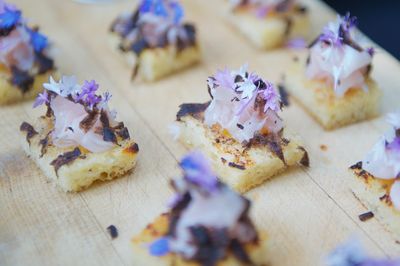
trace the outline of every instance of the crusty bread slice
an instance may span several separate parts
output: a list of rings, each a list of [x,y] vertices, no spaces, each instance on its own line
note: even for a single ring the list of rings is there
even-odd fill
[[[242,10],[240,9],[236,11],[228,13],[228,19],[232,25],[236,28],[256,46],[261,49],[272,49],[283,45],[288,39],[299,37],[307,37],[309,30],[309,19],[307,14],[297,13],[289,14],[290,20],[284,16],[274,15],[261,19],[256,17],[253,13],[249,13],[246,9]]]
[[[10,83],[11,75],[8,70],[5,69],[0,66],[0,105],[12,104],[20,101],[29,100],[35,98],[39,92],[43,90],[42,84],[48,81],[48,80],[51,75],[56,77],[57,75],[54,70],[49,71],[43,74],[37,75],[35,76],[33,86],[25,93],[14,85]]]
[[[382,94],[376,83],[370,77],[365,81],[369,91],[367,92],[360,88],[349,89],[343,97],[339,97],[335,95],[333,88],[323,81],[313,80],[308,80],[305,75],[305,69],[301,64],[299,60],[289,69],[285,79],[285,87],[289,94],[294,97],[297,102],[302,105],[307,112],[327,130],[330,130],[354,123],[373,118],[379,115],[380,101]]]
[[[161,216],[157,217],[153,223],[148,225],[140,234],[132,239],[133,249],[133,259],[134,265],[159,266],[159,265],[166,266],[201,266],[197,262],[185,260],[180,256],[175,254],[170,254],[160,257],[156,257],[149,254],[148,247],[149,244],[166,234],[168,229],[169,223],[168,214],[162,214]],[[268,247],[267,235],[265,234],[259,234],[259,239],[258,243],[254,243],[248,244],[244,247],[252,262],[257,266],[266,265],[266,251]],[[238,266],[243,265],[230,253],[226,258],[218,263],[217,266]]]
[[[20,135],[22,146],[28,156],[32,158],[48,178],[56,183],[64,192],[76,192],[85,189],[97,180],[109,180],[121,176],[134,168],[138,151],[138,145],[133,141],[128,139],[123,141],[119,141],[119,144],[110,150],[100,153],[92,153],[82,147],[59,148],[51,144],[51,138],[46,138],[53,127],[53,122],[48,118],[41,116],[31,130],[22,130]],[[58,170],[51,164],[59,156],[68,152],[75,151],[79,148],[79,156],[68,163],[61,165]],[[42,144],[47,139],[48,144],[44,153],[42,149]]]
[[[396,210],[391,203],[390,199],[389,194],[390,187],[394,180],[386,180],[378,179],[371,175],[367,171],[363,170],[357,165],[352,166],[352,170],[356,176],[358,181],[365,183],[363,185],[357,184],[351,187],[354,195],[368,210],[372,212],[379,222],[383,224],[388,230],[400,237],[400,211]]]
[[[263,183],[270,178],[282,172],[289,167],[298,164],[308,165],[308,155],[298,138],[285,132],[280,141],[283,153],[284,161],[280,158],[266,145],[258,145],[247,148],[225,133],[224,131],[214,127],[211,129],[205,125],[201,120],[188,115],[181,118],[176,122],[179,128],[179,140],[185,145],[192,148],[199,149],[209,156],[212,162],[214,170],[220,179],[238,192],[243,193]]]
[[[144,81],[154,81],[184,69],[199,62],[201,59],[201,53],[198,45],[190,46],[185,48],[181,51],[177,51],[175,47],[169,46],[163,48],[145,49],[138,58],[133,52],[125,52],[125,53],[118,49],[120,40],[120,38],[116,33],[111,33],[110,40],[111,44],[118,54],[122,55],[128,63],[130,67],[134,68],[136,66],[136,62],[138,59],[138,69],[137,76]]]

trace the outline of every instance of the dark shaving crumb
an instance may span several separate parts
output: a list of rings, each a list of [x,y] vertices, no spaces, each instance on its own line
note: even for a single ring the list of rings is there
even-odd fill
[[[60,155],[54,160],[49,164],[53,166],[54,166],[55,171],[58,176],[58,171],[61,166],[70,164],[72,162],[81,156],[81,152],[79,148],[77,146],[73,151],[67,152]]]
[[[111,239],[114,239],[118,237],[118,232],[117,228],[113,225],[111,225],[107,227],[107,229],[111,237]]]
[[[361,221],[363,222],[368,220],[374,217],[374,216],[373,212],[370,211],[359,215],[360,222]]]
[[[98,114],[97,112],[89,112],[85,118],[81,121],[79,125],[81,129],[85,132],[87,132],[93,127],[97,120]]]
[[[396,245],[397,244],[400,244],[400,241],[399,240],[395,240]]]
[[[226,164],[227,160],[225,158],[221,157],[221,160],[223,164]]]
[[[11,84],[15,85],[19,89],[20,89],[22,93],[25,93],[30,90],[30,89],[33,85],[34,81],[34,78],[27,72],[19,70],[18,68],[12,67],[12,73]]]
[[[187,116],[191,116],[197,119],[202,119],[202,114],[206,109],[209,105],[210,101],[206,103],[201,104],[195,103],[189,103],[183,104],[179,106],[179,110],[176,116],[176,120],[179,121],[180,121],[182,117]]]
[[[287,36],[289,35],[293,27],[292,28],[293,24],[293,20],[291,18],[287,17],[285,20],[286,22],[286,26],[285,30],[284,35]]]
[[[327,150],[327,146],[323,144],[322,145],[321,143],[320,148],[322,151],[326,151]]]
[[[107,142],[117,143],[117,138],[114,132],[111,128],[107,127],[104,127],[103,130],[103,140]]]
[[[130,139],[130,135],[128,129],[125,127],[123,127],[123,128],[118,131],[117,130],[117,135],[121,137],[122,139],[123,140]]]
[[[240,261],[247,264],[251,264],[251,261],[249,256],[246,251],[242,245],[238,240],[235,239],[231,241],[230,246],[231,249],[234,256]]]
[[[290,142],[290,140],[285,138],[282,138],[282,142],[284,145],[288,145]]]
[[[244,126],[238,123],[237,122],[237,127],[240,129],[244,129]]]
[[[133,143],[133,144],[129,146],[129,147],[125,149],[125,151],[134,153],[138,153],[139,151],[139,147],[137,143]]]
[[[299,61],[299,57],[297,56],[295,56],[292,58],[294,62],[298,62]]]
[[[306,167],[309,167],[310,165],[310,163],[308,153],[304,148],[305,147],[299,147],[300,150],[304,151],[304,154],[301,160],[300,159],[300,164]]]
[[[289,106],[290,104],[289,99],[289,95],[284,85],[280,84],[279,83],[278,88],[281,100],[284,106]]]
[[[44,139],[42,139],[39,141],[39,145],[41,145],[41,153],[40,157],[42,158],[45,153],[47,152],[47,148],[49,143],[49,138],[52,131],[49,131]]]
[[[26,122],[23,122],[20,127],[20,131],[25,131],[27,133],[26,138],[27,141],[30,145],[30,139],[38,133],[33,127],[33,126]]]
[[[361,170],[362,168],[362,162],[360,161],[355,164],[351,166],[350,165],[350,169],[356,170],[354,169]]]
[[[228,165],[228,166],[242,170],[245,170],[246,169],[245,166],[237,164],[233,162],[229,162]]]

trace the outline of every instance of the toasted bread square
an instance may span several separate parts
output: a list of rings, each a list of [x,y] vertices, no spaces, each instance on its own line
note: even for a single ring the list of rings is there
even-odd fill
[[[389,193],[390,187],[395,180],[384,180],[376,178],[364,170],[357,166],[357,164],[351,167],[358,180],[366,184],[362,186],[357,185],[353,186],[352,190],[355,196],[369,211],[373,212],[374,216],[388,229],[399,237],[400,237],[400,211],[396,210],[393,206],[390,200]]]
[[[200,48],[196,45],[187,47],[180,51],[179,51],[173,46],[169,46],[161,48],[145,49],[138,58],[133,52],[123,52],[118,49],[120,41],[120,37],[116,33],[111,33],[111,43],[117,53],[122,55],[131,67],[135,68],[136,64],[138,65],[137,76],[144,81],[155,81],[184,69],[199,62],[201,58]]]
[[[308,155],[297,137],[284,133],[280,141],[281,143],[284,161],[280,158],[266,145],[251,146],[250,148],[245,147],[230,136],[226,135],[222,129],[214,127],[210,128],[200,120],[188,115],[183,117],[176,122],[179,128],[179,140],[185,145],[191,148],[199,149],[205,153],[211,160],[215,171],[221,180],[238,192],[243,193],[263,183],[270,178],[282,172],[291,166],[299,164],[308,165]]]
[[[336,96],[332,87],[324,81],[307,79],[305,75],[305,70],[298,61],[289,71],[285,77],[285,87],[289,94],[294,97],[297,102],[302,105],[307,112],[327,130],[330,130],[365,120],[371,119],[379,115],[380,101],[382,94],[376,83],[369,76],[366,80],[368,91],[358,88],[349,89],[343,97]]]
[[[159,266],[157,265],[174,266],[200,266],[200,264],[194,261],[184,260],[181,256],[174,254],[170,254],[160,257],[152,256],[148,250],[148,245],[166,234],[168,230],[169,224],[168,214],[162,214],[161,216],[157,217],[153,223],[148,225],[139,235],[135,236],[132,240],[134,254],[133,255],[134,265]],[[265,256],[268,243],[266,234],[259,234],[260,238],[258,242],[245,245],[244,247],[252,262],[257,266],[266,265],[266,258]],[[226,258],[218,263],[217,266],[238,266],[243,265],[230,253]]]
[[[229,13],[228,18],[231,24],[236,28],[257,47],[261,49],[272,49],[284,45],[287,40],[298,37],[305,37],[308,35],[309,27],[309,19],[306,13],[297,13],[289,14],[287,17],[283,15],[276,15],[268,16],[265,18],[259,18],[254,14],[245,9],[239,9],[239,10]]]
[[[82,147],[59,148],[51,144],[51,138],[48,137],[53,127],[53,123],[50,118],[40,117],[35,125],[34,124],[32,130],[21,130],[20,138],[23,148],[28,156],[32,158],[48,178],[56,183],[64,192],[76,192],[85,189],[97,180],[110,180],[123,175],[134,168],[138,151],[138,145],[133,141],[128,139],[123,141],[119,141],[115,147],[105,152],[97,153],[92,153]],[[78,152],[79,156],[62,165],[58,169],[51,164],[61,155],[73,152]],[[44,142],[48,144],[43,146]]]
[[[0,65],[0,105],[3,105],[15,103],[21,101],[33,99],[37,96],[37,94],[43,90],[42,84],[47,81],[51,75],[57,76],[53,70],[47,72],[43,74],[36,75],[34,78],[34,82],[32,87],[26,92],[24,92],[11,83],[10,82],[11,76],[10,72]]]

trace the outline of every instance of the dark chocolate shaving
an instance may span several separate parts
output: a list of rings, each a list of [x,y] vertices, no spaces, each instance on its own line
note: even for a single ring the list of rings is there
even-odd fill
[[[360,222],[361,221],[363,222],[368,220],[374,217],[374,216],[373,212],[370,211],[359,215]]]
[[[176,120],[181,122],[181,118],[185,116],[191,116],[197,119],[202,119],[203,117],[203,113],[209,105],[211,103],[209,102],[201,104],[195,103],[189,103],[183,104],[179,106],[179,110],[176,116]]]
[[[137,143],[133,143],[132,145],[127,148],[127,151],[131,151],[133,153],[138,153],[139,151],[139,147]]]
[[[229,162],[228,165],[228,166],[242,170],[245,170],[246,169],[245,166],[237,164],[233,162]]]
[[[355,164],[351,166],[350,165],[350,169],[355,170],[361,170],[362,168],[362,161],[360,161]]]
[[[39,141],[39,145],[41,145],[41,152],[40,157],[43,157],[46,152],[47,152],[47,148],[49,144],[50,135],[52,131],[50,131],[45,135],[47,136]]]
[[[55,171],[57,176],[58,176],[58,172],[59,168],[63,166],[63,165],[67,165],[71,163],[81,156],[81,152],[79,148],[77,146],[75,149],[69,152],[66,152],[60,155],[54,160],[49,164],[53,166],[54,166]]]
[[[26,122],[23,122],[20,127],[20,131],[23,131],[27,133],[26,135],[26,139],[30,146],[30,139],[34,136],[38,134],[38,133],[33,127],[33,126]]]
[[[189,228],[198,249],[193,258],[194,260],[198,261],[201,265],[206,266],[216,266],[217,262],[226,256],[226,251],[229,244],[229,235],[226,229],[209,229],[203,226],[197,226]]]
[[[14,67],[11,68],[12,73],[12,77],[10,82],[14,85],[21,90],[22,93],[26,93],[33,85],[34,81],[34,77],[30,76],[28,72],[19,70],[18,68]]]
[[[177,223],[182,212],[188,205],[190,202],[192,198],[190,194],[191,193],[185,193],[179,201],[175,204],[171,210],[170,215],[170,221],[169,225],[168,232],[167,234],[171,236],[175,236],[175,232]],[[174,184],[172,181],[172,186],[174,186]]]
[[[255,134],[255,135],[247,144],[247,148],[258,145],[264,146],[268,146],[271,152],[275,154],[279,159],[281,159],[284,164],[286,164],[282,148],[282,145],[280,136],[273,134],[264,135],[260,134]]]
[[[136,55],[140,55],[147,47],[148,49],[148,45],[147,42],[143,39],[139,39],[139,40],[132,44],[131,49]]]
[[[35,54],[36,62],[37,63],[39,68],[38,73],[38,74],[42,74],[45,73],[50,70],[54,69],[54,60],[48,57],[41,52],[40,53],[36,52]]]
[[[117,228],[113,225],[111,225],[107,227],[107,231],[108,231],[111,237],[111,239],[114,239],[118,237],[118,232]]]
[[[278,87],[279,92],[281,100],[281,102],[282,102],[284,106],[289,106],[290,104],[289,99],[289,95],[284,85],[283,84],[279,84]]]
[[[107,142],[117,143],[117,138],[114,132],[111,128],[107,127],[104,127],[103,130],[103,140]]]
[[[302,158],[299,163],[303,166],[308,167],[310,166],[310,162],[308,153],[305,149],[305,148],[300,146],[299,149],[303,151],[304,153]]]
[[[79,125],[82,130],[86,133],[87,132],[93,127],[97,120],[98,114],[98,112],[94,111],[90,111],[85,118],[81,121]]]
[[[240,242],[238,240],[234,239],[235,240],[232,240],[230,244],[230,248],[234,256],[240,261],[247,264],[251,264],[251,262],[250,258]]]
[[[122,140],[130,139],[130,135],[128,129],[125,127],[123,127],[123,128],[116,131],[117,135],[122,138]]]

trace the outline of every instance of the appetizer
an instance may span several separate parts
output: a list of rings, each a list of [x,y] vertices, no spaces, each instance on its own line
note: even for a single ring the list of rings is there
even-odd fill
[[[356,176],[367,185],[354,192],[356,196],[361,200],[365,202],[374,213],[377,218],[381,220],[396,232],[400,232],[400,142],[400,110],[395,113],[389,114],[387,120],[393,128],[382,136],[372,149],[363,160],[352,166],[351,169],[355,172]]]
[[[54,81],[50,76],[50,83],[43,84],[45,89],[36,99],[34,107],[44,104],[47,109],[46,114],[40,117],[34,125],[24,122],[20,126],[22,145],[27,154],[34,160],[48,178],[53,181],[63,190],[67,192],[75,192],[86,188],[96,180],[110,180],[128,172],[135,166],[138,146],[130,137],[129,133],[123,122],[116,122],[116,112],[109,109],[108,105],[111,95],[107,92],[100,96],[97,92],[99,85],[94,81],[85,81],[83,85],[78,85],[75,77],[63,76],[59,82]]]
[[[292,69],[285,77],[286,89],[326,130],[333,129],[353,123],[375,117],[379,114],[379,105],[381,93],[376,84],[370,76],[372,58],[374,53],[372,48],[365,49],[358,43],[358,39],[355,33],[355,19],[348,14],[344,17],[338,17],[337,21],[329,23],[317,39],[311,43],[307,60],[296,60]]]
[[[182,22],[184,13],[183,8],[177,0],[142,0],[139,5],[136,11],[132,13],[125,13],[120,16],[112,23],[111,30],[112,41],[118,53],[125,55],[129,63],[134,68],[132,77],[138,76],[145,81],[154,81],[170,74],[186,68],[200,60],[200,50],[197,42],[196,29],[193,24]]]
[[[202,104],[182,104],[177,115],[177,120],[174,124],[176,137],[187,146],[200,149],[212,159],[214,168],[220,178],[234,189],[240,192],[245,192],[254,187],[261,184],[271,177],[283,171],[288,167],[298,164],[309,166],[308,155],[298,138],[286,131],[282,120],[278,115],[282,105],[278,94],[273,85],[254,74],[247,71],[247,65],[236,71],[231,71],[227,69],[220,71],[208,79],[208,88],[212,101]]]
[[[148,225],[140,234],[132,239],[134,253],[135,265],[183,265],[206,265],[210,266],[253,265],[266,265],[266,257],[265,252],[267,248],[266,234],[258,233],[249,216],[249,212],[251,205],[250,201],[231,190],[225,185],[218,181],[205,158],[198,152],[192,152],[182,159],[180,165],[184,173],[183,179],[176,179],[171,182],[176,194],[170,204],[170,210],[157,218],[153,223]]]
[[[41,89],[41,86],[55,70],[53,59],[50,56],[50,46],[47,37],[40,33],[38,27],[29,27],[22,16],[21,11],[14,6],[0,0],[0,105],[13,103],[24,100],[35,98]]]
[[[298,3],[294,0],[231,0],[231,10],[228,17],[232,25],[233,25],[255,45],[259,48],[264,49],[270,49],[282,46],[291,39],[296,38],[306,38],[309,30],[309,20],[306,7]]]
[[[374,258],[369,257],[363,248],[358,240],[352,240],[336,248],[328,257],[326,261],[327,266],[400,266],[400,258],[394,259],[390,259],[384,258],[380,259]]]

